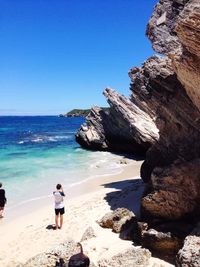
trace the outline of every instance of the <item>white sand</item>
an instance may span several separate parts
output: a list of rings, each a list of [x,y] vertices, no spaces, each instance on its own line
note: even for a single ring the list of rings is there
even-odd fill
[[[65,202],[66,206],[66,212],[64,218],[64,224],[62,230],[47,230],[47,226],[54,224],[54,218],[53,199],[49,199],[49,205],[40,203],[38,208],[24,215],[18,216],[14,219],[4,219],[0,221],[0,266],[5,267],[16,267],[18,263],[24,263],[30,258],[40,253],[45,251],[53,246],[65,242],[69,237],[79,242],[86,228],[92,226],[97,237],[83,242],[84,251],[90,258],[94,262],[101,258],[116,254],[123,249],[132,247],[132,242],[121,240],[118,235],[114,233],[109,229],[103,229],[95,222],[108,212],[118,207],[126,207],[133,210],[137,214],[139,211],[139,204],[141,195],[143,190],[138,177],[139,173],[140,163],[129,160],[129,164],[125,165],[121,174],[94,179],[78,186],[74,187],[70,193],[79,197],[67,197]],[[156,266],[174,266],[163,261],[153,258],[152,257],[150,266],[157,264]],[[126,196],[119,194],[124,187],[127,191]],[[133,188],[133,183],[137,184]]]

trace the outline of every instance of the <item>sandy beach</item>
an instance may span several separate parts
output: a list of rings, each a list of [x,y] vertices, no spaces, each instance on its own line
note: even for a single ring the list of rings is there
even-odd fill
[[[77,242],[80,241],[85,230],[90,226],[94,229],[96,237],[83,242],[84,251],[94,263],[103,257],[104,258],[114,255],[124,249],[132,247],[132,241],[125,241],[119,238],[118,234],[113,233],[110,229],[103,229],[95,222],[103,217],[108,212],[120,207],[124,207],[129,209],[139,216],[139,206],[140,200],[143,190],[143,185],[139,175],[139,171],[141,163],[128,159],[124,165],[122,173],[115,175],[100,177],[85,182],[71,188],[70,192],[66,192],[66,198],[65,202],[66,212],[64,218],[64,224],[62,230],[54,230],[50,227],[54,224],[54,220],[53,197],[46,202],[37,202],[38,206],[33,208],[29,205],[29,209],[25,208],[24,213],[20,211],[18,216],[14,217],[10,214],[5,213],[5,218],[0,221],[1,251],[0,249],[0,266],[9,267],[14,267],[21,263],[25,263],[29,259],[34,256],[45,251],[54,246],[64,242],[68,239],[71,238]],[[150,267],[156,262],[157,266],[174,266],[152,257]]]

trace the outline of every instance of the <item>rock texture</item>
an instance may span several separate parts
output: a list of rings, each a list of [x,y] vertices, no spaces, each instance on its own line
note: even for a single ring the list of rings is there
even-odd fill
[[[177,266],[180,267],[189,267],[187,266],[194,267],[199,267],[200,265],[200,223],[191,233],[190,235],[186,237],[183,248],[178,252],[177,259]]]
[[[149,147],[158,139],[158,130],[153,119],[145,112],[140,109],[126,97],[122,96],[113,90],[106,88],[104,94],[111,107],[109,111],[105,111],[97,107],[93,107],[91,112],[87,119],[87,124],[81,126],[81,128],[76,135],[76,140],[84,147],[92,149],[116,151],[132,152],[136,154],[144,154]]]
[[[44,253],[42,253],[34,257],[29,260],[23,265],[20,266],[23,267],[21,266],[28,267],[39,267],[37,266],[44,267],[55,267],[60,261],[64,263],[65,265],[63,266],[68,266],[68,261],[71,256],[75,254],[80,252],[79,245],[78,247],[77,243],[72,240],[69,240],[64,243],[54,247],[48,251]]]
[[[129,226],[133,227],[135,223],[136,225],[137,220],[133,212],[132,212],[125,208],[119,208],[111,212],[107,213],[98,223],[101,227],[107,228],[111,228],[115,233],[119,233],[123,231],[126,231],[131,227]]]
[[[98,262],[98,267],[121,267],[121,266],[125,267],[129,267],[133,266],[138,267],[144,267],[148,266],[150,257],[151,257],[151,253],[148,250],[139,248],[132,248],[118,254],[109,259],[103,259]]]
[[[184,236],[172,238],[173,231],[165,232],[156,230],[156,226],[166,221],[190,222],[193,227],[200,219],[200,97],[200,0],[160,0],[155,7],[147,27],[146,33],[152,44],[154,50],[164,56],[153,56],[146,60],[141,68],[135,67],[130,70],[129,75],[131,82],[130,86],[131,94],[129,99],[119,95],[115,91],[108,89],[104,93],[111,107],[109,112],[105,113],[98,109],[90,114],[87,119],[87,125],[78,132],[77,139],[81,145],[89,148],[124,151],[135,153],[147,151],[144,163],[141,168],[141,176],[146,184],[146,189],[141,203],[142,219],[148,222],[158,220],[152,227],[157,232],[155,236],[159,237],[155,244],[170,244],[171,249],[174,245],[176,251],[185,237]],[[184,262],[185,253],[181,251],[178,257],[179,261]],[[186,238],[185,245],[193,239],[193,235]],[[191,259],[186,266],[197,266]],[[147,229],[148,239],[152,235]],[[198,255],[198,250],[193,251]]]
[[[84,231],[83,235],[81,239],[81,242],[85,241],[92,238],[96,237],[96,235],[93,228],[90,226],[85,230],[85,233]]]
[[[192,100],[195,105],[200,109],[200,92],[199,88],[200,78],[200,51],[199,47],[200,43],[200,22],[199,24],[200,18],[200,4],[198,0],[194,0],[188,2],[183,11],[180,15],[176,28],[177,35],[181,44],[182,44],[182,51],[173,57],[173,62],[174,68],[178,78],[184,86],[189,96]]]
[[[177,253],[180,248],[181,248],[183,244],[182,240],[174,236],[169,232],[165,233],[156,231],[155,229],[149,229],[148,231],[144,232],[142,240],[142,245],[147,248],[148,248],[156,254],[157,253],[167,255],[169,256],[171,254],[173,255]]]
[[[142,109],[155,117],[156,124],[160,133],[160,138],[155,144],[147,153],[145,162],[142,167],[141,172],[142,177],[147,183],[150,179],[151,173],[156,166],[166,166],[172,163],[178,158],[186,161],[191,160],[199,156],[198,150],[199,144],[199,135],[200,123],[198,119],[200,115],[199,111],[192,103],[192,102],[186,93],[183,86],[178,80],[176,75],[173,69],[171,60],[168,58],[160,58],[154,56],[146,61],[142,67],[136,72],[131,70],[129,74],[131,78],[132,101]],[[191,144],[195,144],[195,149],[191,149]]]
[[[178,16],[183,9],[185,4],[189,1],[187,0],[160,0],[156,6],[151,17],[147,26],[146,33],[152,43],[153,49],[159,53],[164,54],[168,53],[169,51],[172,53],[176,53],[179,48],[181,47],[175,29],[176,23],[177,25]]]
[[[197,60],[199,55],[198,50],[194,46],[194,39],[198,41],[199,33],[199,19],[198,12],[200,5],[199,1],[192,0],[175,3],[178,1],[160,1],[155,9],[147,29],[148,36],[153,43],[153,46],[156,51],[165,53],[167,56],[161,59],[149,59],[140,71],[132,76],[132,87],[134,101],[143,101],[148,110],[156,116],[156,124],[160,132],[160,139],[147,153],[146,159],[141,169],[141,174],[144,180],[149,183],[149,191],[153,191],[142,201],[142,208],[145,215],[149,215],[172,219],[182,218],[188,214],[196,214],[198,208],[200,179],[195,177],[198,171],[198,157],[199,159],[200,116],[198,103],[199,83],[198,79],[195,75],[199,77],[199,64],[192,59]],[[154,22],[158,19],[158,13],[165,10],[167,18],[175,14],[169,26],[167,21],[159,25]],[[171,37],[172,42],[163,43],[153,37],[157,35],[158,31],[164,32],[157,38],[163,38],[166,31]],[[180,195],[178,188],[173,192],[175,184],[180,179],[182,179]],[[157,208],[154,205],[156,201],[161,203],[161,207],[160,212],[156,212]],[[188,183],[193,185],[193,190],[197,193],[192,192],[188,188]],[[190,200],[192,193],[194,193],[193,205]],[[174,2],[171,7],[166,3]],[[179,169],[180,165],[183,171],[182,175]],[[163,212],[163,201],[165,201],[165,207]],[[168,181],[173,179],[173,185]],[[185,72],[180,74],[183,67]],[[150,72],[150,67],[155,71]],[[193,70],[189,63],[193,64]],[[176,7],[177,12],[173,13]],[[176,162],[181,163],[176,166]],[[166,176],[162,174],[166,171]],[[180,206],[185,206],[183,210]],[[149,100],[146,98],[149,94]],[[157,100],[160,95],[160,101]],[[161,187],[157,186],[159,183]]]
[[[172,222],[164,222],[160,223],[160,222],[151,221],[149,228],[142,231],[141,244],[145,247],[151,250],[155,256],[158,256],[169,260],[174,258],[175,255],[178,251],[183,245],[183,241],[186,236],[191,232],[192,228],[191,224],[187,223],[184,223],[180,221]],[[152,225],[154,228],[153,230],[151,227]]]
[[[142,199],[142,211],[146,216],[150,217],[174,220],[180,219],[188,215],[193,214],[197,216],[200,214],[200,206],[196,204],[200,202],[200,184],[199,180],[200,174],[200,160],[196,160],[186,163],[177,163],[172,165],[167,168],[155,168],[151,176],[151,180],[152,192],[150,193]]]
[[[144,233],[142,243],[144,247],[151,249],[151,251],[157,251],[157,252],[169,255],[170,254],[176,254],[178,251],[182,246],[182,240],[172,236],[170,232],[167,233],[159,232],[154,229],[150,229]]]

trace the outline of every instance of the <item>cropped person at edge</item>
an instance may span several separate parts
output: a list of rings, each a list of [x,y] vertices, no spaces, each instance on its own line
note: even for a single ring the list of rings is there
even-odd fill
[[[0,218],[3,218],[3,213],[5,205],[7,201],[6,197],[5,196],[5,191],[2,187],[2,183],[0,183]]]

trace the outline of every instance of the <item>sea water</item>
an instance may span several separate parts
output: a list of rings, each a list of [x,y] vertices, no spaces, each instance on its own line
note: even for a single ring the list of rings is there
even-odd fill
[[[35,201],[52,195],[52,191],[57,183],[61,183],[69,192],[71,187],[81,183],[89,179],[93,179],[97,176],[109,174],[113,174],[121,172],[121,167],[119,163],[119,156],[108,152],[92,152],[81,148],[75,141],[75,134],[80,127],[80,125],[84,122],[84,118],[76,117],[73,118],[52,116],[2,116],[0,119],[0,180],[5,188],[8,201],[7,207],[12,209],[31,201]]]

